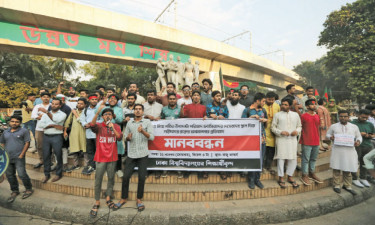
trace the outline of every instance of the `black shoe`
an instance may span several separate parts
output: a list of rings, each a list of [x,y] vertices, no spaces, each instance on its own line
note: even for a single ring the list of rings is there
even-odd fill
[[[301,166],[297,165],[296,168],[297,171],[301,171]]]
[[[352,189],[348,189],[347,187],[343,186],[342,188],[350,193],[354,196],[358,194]]]
[[[96,170],[92,167],[89,167],[86,174],[89,175]]]
[[[255,189],[255,184],[254,180],[250,180],[248,184],[248,187],[251,189]]]
[[[341,189],[339,188],[333,188],[334,191],[339,194],[341,193]]]
[[[255,180],[255,185],[261,189],[265,188],[264,187],[264,185],[260,182],[262,181],[258,180],[256,182]]]
[[[87,175],[88,167],[84,167],[83,171],[82,169],[82,174]]]
[[[43,166],[43,163],[38,163],[34,165],[34,169],[35,169],[39,168]]]

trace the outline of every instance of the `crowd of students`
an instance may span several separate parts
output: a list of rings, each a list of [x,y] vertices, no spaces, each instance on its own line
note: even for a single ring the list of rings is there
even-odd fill
[[[302,160],[300,168],[302,172],[301,181],[306,186],[324,182],[315,174],[315,167],[319,152],[332,149],[330,166],[333,170],[334,191],[339,193],[341,189],[340,173],[343,173],[343,188],[353,194],[357,194],[351,187],[352,183],[360,187],[369,187],[367,172],[374,168],[370,161],[374,158],[375,152],[370,152],[374,147],[374,125],[375,107],[371,104],[359,111],[358,119],[349,122],[349,112],[344,110],[329,110],[332,100],[328,106],[326,98],[316,99],[313,95],[313,87],[306,87],[306,95],[302,98],[297,97],[295,85],[291,84],[286,87],[287,95],[280,100],[275,92],[249,94],[249,86],[244,85],[238,90],[230,90],[223,99],[221,91],[212,91],[212,83],[210,79],[203,79],[201,92],[199,83],[193,83],[191,87],[186,85],[181,88],[183,96],[177,95],[175,83],[169,83],[158,93],[154,90],[148,90],[145,98],[139,95],[137,84],[132,82],[119,96],[114,89],[97,86],[91,95],[87,89],[77,91],[71,86],[65,96],[61,92],[63,83],[59,84],[56,94],[53,98],[46,89],[40,90],[38,98],[33,94],[29,94],[26,103],[22,109],[22,117],[12,116],[10,122],[10,127],[0,139],[0,143],[4,145],[10,156],[10,164],[6,173],[12,192],[8,202],[13,202],[19,193],[16,170],[26,189],[22,198],[28,198],[33,192],[30,180],[25,169],[25,154],[30,144],[30,130],[34,137],[39,161],[33,168],[44,167],[43,184],[50,180],[52,171],[56,170],[56,174],[51,181],[56,182],[62,178],[64,172],[68,173],[80,168],[79,159],[83,155],[84,167],[81,174],[89,175],[95,171],[95,203],[90,212],[91,216],[95,217],[100,206],[100,196],[103,177],[106,173],[108,177],[106,193],[106,203],[110,208],[119,209],[128,201],[129,182],[135,167],[138,167],[137,209],[144,210],[145,206],[142,201],[147,174],[148,142],[154,139],[153,128],[150,121],[164,119],[193,118],[230,119],[253,118],[261,122],[261,157],[263,168],[273,174],[277,173],[272,168],[272,162],[276,159],[277,165],[278,183],[282,189],[287,187],[286,182],[290,183],[294,189],[300,186],[293,177],[297,164],[297,156],[301,156]],[[114,181],[116,175],[123,178],[121,200],[116,204],[112,201]],[[249,188],[265,188],[260,180],[261,172],[249,172],[247,175]],[[344,135],[353,139],[352,146],[344,145],[337,140]],[[156,171],[153,175],[157,178],[168,176],[167,171]],[[199,172],[198,177],[205,180],[210,175],[206,172]],[[189,173],[178,172],[178,178],[183,179],[188,177]],[[225,180],[232,173],[220,172],[220,177]],[[68,166],[68,154],[72,156],[74,165]],[[130,143],[129,150],[125,151],[126,143]],[[338,118],[339,122],[334,122],[332,118]],[[284,173],[288,175],[284,181]]]

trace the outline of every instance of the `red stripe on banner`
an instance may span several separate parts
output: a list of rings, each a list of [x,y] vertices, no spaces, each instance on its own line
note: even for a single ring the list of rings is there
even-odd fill
[[[232,136],[210,137],[184,136],[175,136],[171,137],[165,136],[156,136],[154,141],[149,141],[149,150],[172,151],[235,151],[260,151],[260,140],[259,136]]]

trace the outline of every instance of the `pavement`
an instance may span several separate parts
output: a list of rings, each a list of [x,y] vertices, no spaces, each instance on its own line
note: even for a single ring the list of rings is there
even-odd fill
[[[149,225],[158,224],[168,224],[172,225],[187,224],[229,224],[233,225],[240,224],[259,224],[282,223],[291,224],[288,222],[320,216],[340,210],[363,202],[375,195],[375,188],[353,188],[358,192],[358,196],[353,196],[344,190],[341,194],[336,194],[331,187],[294,195],[266,198],[209,202],[145,202],[146,210],[140,213],[136,210],[134,201],[130,201],[121,209],[117,211],[109,211],[102,200],[97,219],[90,219],[89,212],[95,201],[90,198],[80,197],[36,189],[34,195],[28,199],[22,200],[19,196],[12,205],[6,202],[10,194],[9,187],[6,181],[0,185],[0,206],[9,209],[53,220],[64,221],[75,224],[145,224]]]

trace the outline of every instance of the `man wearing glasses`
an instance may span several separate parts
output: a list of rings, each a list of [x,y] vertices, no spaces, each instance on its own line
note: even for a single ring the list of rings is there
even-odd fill
[[[179,99],[178,99],[177,103],[178,107],[181,107],[182,104],[185,103],[185,105],[191,104],[192,103],[191,94],[191,90],[189,85],[184,85],[182,89],[183,93],[183,97]],[[198,86],[199,88],[199,85]]]
[[[249,106],[253,103],[254,97],[255,96],[250,95],[249,92],[249,87],[246,85],[242,85],[240,89],[241,97],[239,101],[240,104],[245,106],[246,108],[251,107]]]

